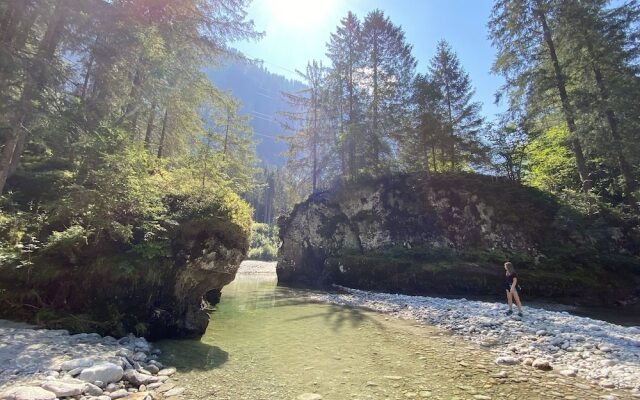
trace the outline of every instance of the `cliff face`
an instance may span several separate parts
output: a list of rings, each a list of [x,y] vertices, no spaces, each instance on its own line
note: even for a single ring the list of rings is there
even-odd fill
[[[428,180],[405,176],[366,182],[348,188],[317,194],[295,207],[290,216],[279,221],[282,245],[279,251],[277,272],[280,282],[295,285],[323,285],[335,283],[357,288],[418,293],[465,294],[502,294],[501,278],[503,274],[502,263],[508,259],[514,261],[522,274],[528,293],[538,296],[568,296],[567,287],[597,290],[597,286],[608,285],[607,293],[615,292],[620,296],[631,296],[639,282],[638,253],[633,227],[616,226],[584,218],[562,207],[553,199],[536,190],[482,176],[463,175],[446,177],[434,177]],[[582,278],[578,270],[586,267],[591,268]],[[604,282],[592,281],[597,276],[608,276]],[[617,267],[614,275],[606,269]]]
[[[172,337],[197,337],[203,334],[209,322],[207,303],[219,299],[219,291],[232,280],[249,247],[249,232],[244,221],[234,221],[216,212],[201,211],[188,215],[175,215],[175,220],[166,227],[166,235],[161,239],[141,244],[115,242],[107,239],[81,240],[66,248],[39,252],[34,259],[34,266],[17,269],[11,266],[0,268],[0,318],[24,318],[51,328],[63,328],[75,331],[90,331],[119,336],[132,332],[153,339]]]

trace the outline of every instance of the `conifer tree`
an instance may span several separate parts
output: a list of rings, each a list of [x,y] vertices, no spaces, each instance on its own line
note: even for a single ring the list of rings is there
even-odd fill
[[[358,146],[362,146],[362,124],[361,95],[358,83],[362,71],[363,55],[361,39],[361,23],[355,14],[350,12],[341,21],[335,32],[331,34],[327,47],[327,57],[332,61],[331,72],[328,78],[336,101],[340,139],[338,148],[341,153],[342,169],[342,176],[354,179],[357,175],[359,166],[358,157],[359,151]]]
[[[408,105],[410,104],[411,88],[415,73],[416,62],[412,54],[412,46],[406,42],[404,32],[401,27],[394,25],[381,10],[374,10],[365,17],[362,29],[362,49],[364,53],[364,60],[362,70],[363,78],[361,83],[366,99],[366,143],[368,147],[366,153],[366,167],[376,175],[397,166],[391,161],[397,151],[398,143],[407,132],[409,125]]]
[[[458,58],[446,41],[439,41],[436,52],[432,59],[429,68],[430,80],[437,94],[437,98],[434,111],[438,114],[443,129],[441,131],[442,135],[438,141],[442,145],[443,162],[445,162],[445,152],[447,167],[452,170],[457,170],[471,162],[478,162],[482,157],[484,148],[479,137],[483,127],[483,120],[480,114],[481,104],[472,100],[475,92],[471,85],[470,78],[460,65]]]

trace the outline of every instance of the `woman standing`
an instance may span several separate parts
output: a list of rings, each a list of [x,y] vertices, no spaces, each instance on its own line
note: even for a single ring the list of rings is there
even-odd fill
[[[518,314],[522,318],[522,307],[518,292],[517,274],[511,262],[505,262],[504,267],[506,272],[506,276],[505,280],[507,300],[509,309],[506,314],[511,316],[512,312],[512,307],[513,299],[515,299],[519,311]]]

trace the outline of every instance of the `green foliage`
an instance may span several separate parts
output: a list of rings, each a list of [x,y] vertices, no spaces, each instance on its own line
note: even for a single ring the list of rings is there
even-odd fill
[[[261,223],[255,223],[252,228],[251,245],[248,255],[247,254],[248,259],[251,259],[267,261],[275,261],[277,257],[277,252],[279,245],[278,229],[277,226]]]
[[[78,225],[74,225],[61,232],[53,231],[44,245],[43,250],[49,252],[65,252],[69,249],[82,244],[88,244],[88,238],[90,233],[83,227]]]
[[[562,126],[557,126],[547,130],[529,143],[526,149],[526,155],[527,173],[524,180],[525,183],[542,190],[555,193],[559,193],[568,188],[576,188],[580,186],[577,176],[574,159],[572,153],[567,148],[565,143],[568,139],[568,132],[566,128]]]

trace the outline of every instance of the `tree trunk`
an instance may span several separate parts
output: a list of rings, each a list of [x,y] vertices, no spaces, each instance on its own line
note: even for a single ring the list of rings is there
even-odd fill
[[[318,107],[318,96],[316,92],[317,88],[314,88],[313,98],[312,102],[313,112],[313,141],[312,145],[313,169],[312,176],[313,174],[312,183],[312,193],[316,193],[317,187],[317,177],[318,179],[317,163],[318,129],[317,123],[318,117],[318,113],[317,115]]]
[[[609,101],[609,92],[604,82],[601,70],[593,60],[592,66],[596,83],[600,94],[601,100],[605,107],[604,113],[610,129],[613,149],[616,155],[621,172],[625,181],[625,195],[628,200],[632,200],[633,194],[637,188],[637,182],[633,175],[632,169],[625,156],[622,147],[622,143],[618,128],[618,121],[613,110],[610,106]],[[593,50],[590,44],[589,49],[593,56]]]
[[[22,151],[27,140],[28,131],[24,127],[33,116],[33,107],[32,102],[47,83],[47,70],[54,56],[64,29],[66,13],[65,0],[58,0],[52,18],[40,43],[38,51],[34,60],[33,73],[28,75],[19,101],[15,119],[11,125],[10,132],[4,146],[0,163],[0,194],[3,193],[6,181],[19,162]]]
[[[230,112],[228,108],[227,107],[226,113],[227,111],[227,119],[226,123],[224,140],[223,147],[223,162],[226,161],[227,150],[228,148],[229,126],[230,128]]]
[[[450,83],[447,78],[447,80],[445,83],[445,93],[447,105],[448,115],[448,122],[450,138],[451,142],[450,147],[450,152],[451,170],[455,172],[456,166],[455,131],[453,122],[452,109]]]
[[[541,0],[535,0],[536,8],[534,12],[537,16],[542,27],[544,37],[554,69],[556,87],[557,87],[561,101],[563,111],[570,135],[572,138],[570,143],[575,155],[576,161],[576,165],[583,189],[586,193],[592,187],[592,183],[590,179],[587,165],[581,145],[578,139],[578,134],[575,121],[573,109],[570,103],[566,89],[564,76],[558,58],[551,30],[547,22],[545,13],[542,7]]]
[[[148,120],[147,125],[146,132],[144,140],[144,145],[145,149],[149,150],[151,145],[151,139],[153,132],[155,121],[157,102],[154,98],[153,103],[152,103]]]
[[[167,124],[168,120],[168,107],[167,107],[164,114],[161,133],[158,150],[157,156],[159,159],[163,157],[164,146],[165,142]]]
[[[374,172],[379,172],[379,156],[380,148],[378,134],[379,93],[378,82],[378,40],[377,34],[374,34],[373,43],[374,48],[373,49],[373,125],[371,130],[372,142],[372,159]]]
[[[355,50],[353,47],[353,43],[349,42],[349,54],[348,77],[349,114],[348,119],[348,138],[349,166],[351,179],[355,180],[357,176],[356,147],[356,141],[354,136],[356,132],[354,128],[355,124],[355,114],[354,109],[355,103],[354,82]]]
[[[94,61],[95,53],[95,47],[98,42],[98,38],[96,38],[95,44],[93,48],[91,49],[91,53],[89,59],[87,63],[86,70],[80,95],[81,101],[84,103],[86,96],[88,85],[90,78]]]

